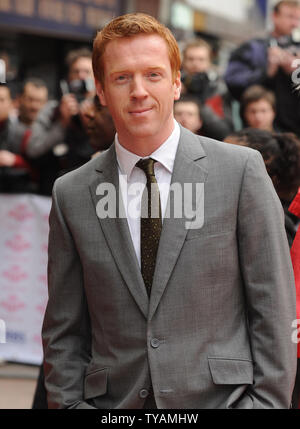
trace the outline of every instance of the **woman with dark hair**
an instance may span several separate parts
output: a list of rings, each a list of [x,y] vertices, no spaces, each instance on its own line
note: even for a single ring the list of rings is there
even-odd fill
[[[277,193],[283,206],[285,214],[285,224],[290,247],[294,239],[299,222],[298,218],[290,213],[288,209],[297,192],[300,185],[300,142],[294,133],[270,133],[267,131],[249,128],[232,134],[225,139],[226,142],[249,147],[258,150],[261,154],[264,160],[268,173],[271,178]]]

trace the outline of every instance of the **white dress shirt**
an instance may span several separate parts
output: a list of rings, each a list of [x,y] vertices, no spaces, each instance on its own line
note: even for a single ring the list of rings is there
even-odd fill
[[[135,165],[142,157],[128,151],[119,142],[117,134],[115,140],[115,144],[119,175],[119,183],[123,202],[130,232],[132,240],[139,264],[141,265],[140,248],[140,228],[141,206],[141,199],[143,191],[146,185],[146,174],[139,168]],[[174,163],[180,136],[180,127],[174,119],[174,130],[167,140],[154,152],[149,157],[157,161],[154,165],[154,171],[160,192],[162,221],[163,221],[167,205]]]

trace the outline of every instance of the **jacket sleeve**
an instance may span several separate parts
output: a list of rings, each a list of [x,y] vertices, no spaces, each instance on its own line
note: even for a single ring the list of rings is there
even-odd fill
[[[34,123],[31,129],[31,135],[27,143],[25,150],[28,158],[33,159],[39,158],[47,153],[51,150],[58,144],[63,143],[66,132],[64,128],[58,120],[52,120],[59,105],[55,102],[49,102],[42,110],[39,114],[37,119]]]
[[[240,100],[242,93],[250,86],[255,84],[264,85],[269,85],[269,81],[267,75],[267,58],[266,43],[261,40],[253,40],[242,45],[234,51],[231,55],[224,78],[230,92],[235,99]]]
[[[292,258],[294,270],[296,286],[297,312],[297,320],[299,321],[300,319],[300,228],[293,243],[293,245],[291,251]],[[297,353],[299,359],[300,357],[300,339],[298,335],[298,349]],[[298,322],[297,321],[297,325],[294,325],[295,330],[299,328],[300,322]]]
[[[296,372],[296,354],[297,346],[292,340],[293,322],[296,318],[295,286],[290,254],[286,233],[284,227],[284,219],[282,207],[266,170],[261,155],[255,151],[251,151],[244,173],[240,194],[238,220],[238,232],[240,263],[244,281],[250,343],[254,362],[254,382],[247,394],[253,399],[254,408],[286,408],[290,407]]]
[[[48,277],[48,287],[49,297],[43,325],[42,333],[44,353],[44,361],[45,383],[49,408],[92,408],[83,400],[84,394],[83,390],[85,371],[91,357],[91,341],[90,324],[86,299],[83,283],[83,277],[80,260],[73,238],[64,217],[62,207],[60,203],[58,180],[53,188],[53,201],[50,216]]]
[[[201,135],[218,140],[222,141],[226,137],[233,131],[233,127],[232,122],[227,119],[222,119],[217,116],[212,110],[209,106],[203,106],[201,109],[201,118],[203,122],[203,125],[201,129]]]

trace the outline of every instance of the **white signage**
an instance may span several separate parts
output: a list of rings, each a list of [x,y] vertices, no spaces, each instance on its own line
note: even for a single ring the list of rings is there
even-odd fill
[[[9,361],[39,365],[42,361],[41,327],[48,297],[47,284],[47,258],[48,236],[48,220],[51,203],[51,198],[34,195],[8,195],[0,194],[0,316],[1,324],[0,359]]]

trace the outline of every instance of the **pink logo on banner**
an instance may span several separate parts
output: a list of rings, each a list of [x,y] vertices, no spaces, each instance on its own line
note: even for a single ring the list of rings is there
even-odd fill
[[[45,275],[40,275],[38,276],[38,280],[42,283],[44,284],[42,285],[47,285],[47,274]]]
[[[47,253],[48,251],[48,244],[44,244],[41,246],[41,250],[43,253]]]
[[[15,283],[19,282],[28,278],[28,274],[24,271],[22,271],[21,267],[20,267],[16,265],[14,266],[13,266],[8,270],[3,272],[2,275],[5,278],[9,280],[14,283]]]
[[[11,210],[9,212],[9,217],[11,217],[15,219],[16,220],[21,222],[34,217],[34,214],[31,212],[26,204],[19,204]]]
[[[34,335],[32,339],[33,339],[34,343],[35,343],[42,346],[42,339],[40,334],[35,334],[37,335]]]
[[[17,296],[15,295],[10,295],[5,301],[1,301],[0,303],[0,307],[2,307],[8,311],[9,312],[16,312],[24,308],[25,307],[25,303],[23,301],[19,300]]]
[[[46,303],[42,303],[36,306],[35,309],[42,315],[46,314],[45,313],[46,307],[47,307],[47,303],[45,302]]]
[[[30,248],[31,247],[30,243],[26,241],[22,235],[18,234],[11,239],[12,240],[8,240],[5,242],[5,246],[17,252],[21,252]]]

